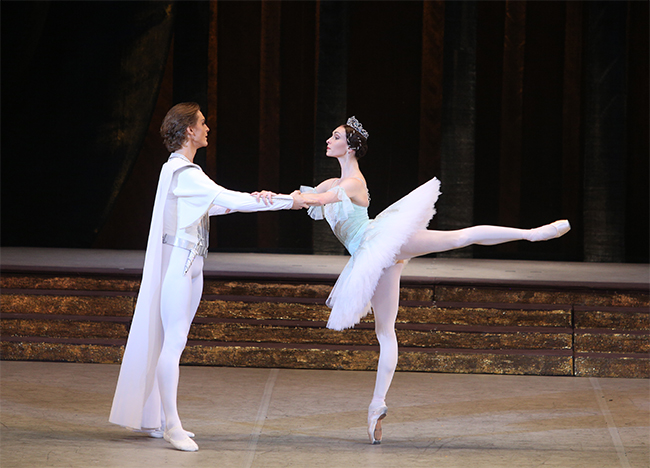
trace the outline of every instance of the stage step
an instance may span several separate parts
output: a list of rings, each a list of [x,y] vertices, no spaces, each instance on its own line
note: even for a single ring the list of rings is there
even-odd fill
[[[396,326],[400,349],[399,370],[409,371],[622,377],[650,377],[650,320],[647,291],[634,290],[601,290],[580,288],[514,287],[493,286],[439,282],[430,284],[405,279],[402,284],[400,309]],[[264,280],[257,278],[232,280],[206,277],[203,299],[188,338],[188,345],[182,359],[183,364],[202,365],[369,370],[376,369],[378,349],[371,315],[353,329],[338,332],[325,328],[329,310],[324,303],[334,281]],[[140,282],[136,275],[46,274],[2,273],[2,359],[120,363]]]

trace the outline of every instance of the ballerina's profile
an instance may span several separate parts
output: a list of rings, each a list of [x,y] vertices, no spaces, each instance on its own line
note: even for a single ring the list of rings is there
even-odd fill
[[[374,393],[368,409],[368,436],[372,444],[380,444],[382,437],[381,423],[387,413],[385,399],[395,371],[398,357],[398,345],[395,330],[399,299],[400,276],[406,262],[413,257],[462,248],[473,244],[493,245],[520,240],[535,242],[561,237],[571,229],[568,220],[561,220],[533,229],[522,229],[485,225],[450,231],[427,230],[427,225],[435,213],[434,206],[440,194],[440,180],[433,178],[387,208],[372,221],[368,216],[370,198],[365,179],[359,168],[358,160],[366,154],[369,134],[355,117],[351,117],[346,124],[336,128],[327,142],[326,157],[336,158],[340,165],[341,177],[324,180],[315,188],[302,186],[300,191],[309,207],[308,213],[315,220],[326,219],[336,236],[350,253],[351,257],[338,279],[327,301],[331,311],[327,327],[338,331],[352,327],[373,309],[376,334],[380,349]]]

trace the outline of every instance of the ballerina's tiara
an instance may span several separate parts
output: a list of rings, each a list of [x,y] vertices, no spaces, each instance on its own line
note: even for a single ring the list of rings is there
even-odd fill
[[[369,134],[365,129],[364,130],[361,123],[357,120],[355,116],[353,116],[348,119],[346,124],[354,129],[362,135],[368,140]]]

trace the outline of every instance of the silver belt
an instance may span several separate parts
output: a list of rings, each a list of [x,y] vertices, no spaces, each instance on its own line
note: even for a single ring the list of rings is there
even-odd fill
[[[181,238],[177,238],[169,234],[164,234],[162,240],[163,244],[166,244],[174,246],[193,252],[197,255],[207,258],[208,253],[208,249],[206,246],[195,243]]]

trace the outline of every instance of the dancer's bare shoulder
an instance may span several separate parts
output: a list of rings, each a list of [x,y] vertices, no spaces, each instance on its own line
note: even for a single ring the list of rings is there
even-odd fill
[[[352,177],[348,177],[341,179],[339,184],[345,191],[348,196],[354,204],[362,206],[369,206],[368,191],[365,179],[360,173],[359,175]]]

